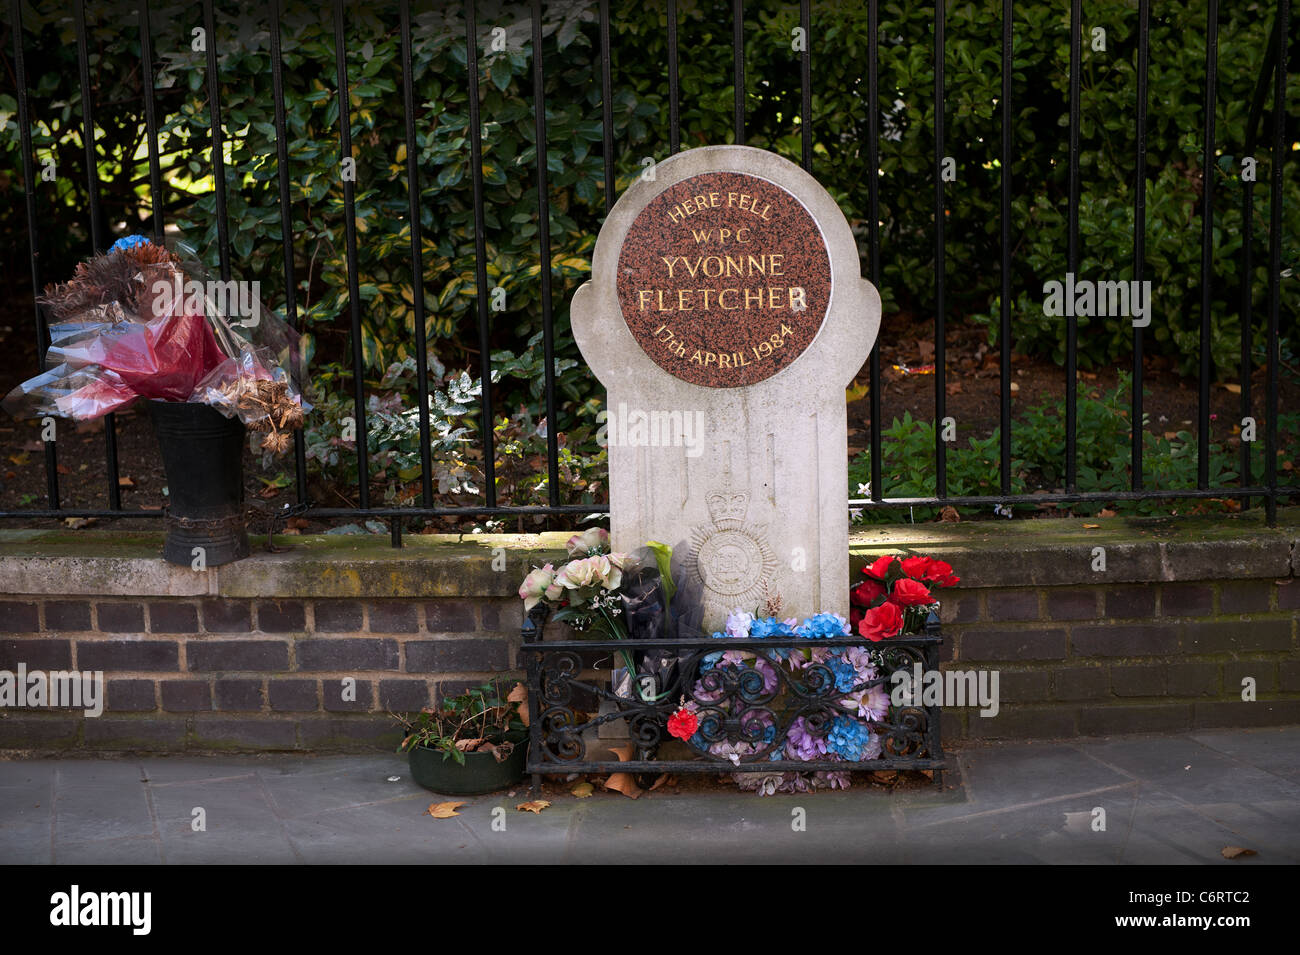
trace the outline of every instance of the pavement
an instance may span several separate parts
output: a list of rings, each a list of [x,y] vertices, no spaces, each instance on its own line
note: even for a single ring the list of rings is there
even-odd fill
[[[510,796],[438,797],[414,784],[404,757],[394,754],[316,758],[296,755],[202,758],[20,759],[0,762],[0,864],[114,864],[584,863],[935,863],[1216,864],[1231,866],[1300,863],[1300,727],[968,746],[952,752],[958,771],[949,775],[952,788],[891,791],[865,785],[845,792],[764,797],[731,789],[648,793],[635,800],[600,790],[583,800],[562,791],[540,814],[516,810],[530,796],[524,784]],[[458,816],[438,820],[424,813],[431,802],[463,798]],[[1258,854],[1227,861],[1225,847],[1251,848]]]

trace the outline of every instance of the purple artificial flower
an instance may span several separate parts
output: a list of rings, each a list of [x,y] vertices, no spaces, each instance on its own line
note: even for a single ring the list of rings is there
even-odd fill
[[[856,708],[856,715],[860,718],[876,722],[881,722],[887,717],[890,702],[889,695],[881,684],[865,689],[859,690],[840,700],[840,705],[852,709]]]
[[[799,717],[791,725],[787,735],[787,751],[789,758],[794,760],[807,761],[823,756],[828,752],[825,738],[813,735],[808,731],[805,717]]]

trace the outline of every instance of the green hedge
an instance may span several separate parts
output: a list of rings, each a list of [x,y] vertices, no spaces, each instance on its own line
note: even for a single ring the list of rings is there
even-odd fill
[[[1199,340],[1201,127],[1205,0],[1159,3],[1152,17],[1147,179],[1147,269],[1156,304],[1148,341],[1194,371]],[[412,353],[414,337],[397,5],[375,0],[347,13],[364,355],[373,378]],[[326,5],[292,2],[282,22],[297,273],[318,386],[327,389],[346,374],[348,312],[332,22]],[[468,157],[464,30],[458,3],[415,15],[414,54],[427,324],[433,354],[452,369],[477,366],[473,215]],[[1016,350],[1063,359],[1064,321],[1042,315],[1042,284],[1066,271],[1068,9],[1064,3],[1016,3],[1013,105],[1014,334]],[[493,315],[493,347],[522,352],[541,325],[529,8],[517,3],[479,6],[488,283],[506,290],[505,311]],[[958,173],[947,189],[948,321],[997,322],[999,287],[1000,3],[950,3],[947,18],[946,140]],[[933,300],[933,135],[932,10],[924,4],[882,3],[880,13],[882,290],[887,310],[929,317]],[[598,43],[594,2],[547,3],[545,52],[553,275],[560,356],[577,358],[567,331],[567,302],[589,271],[591,250],[604,210]],[[1081,277],[1131,278],[1137,0],[1092,0],[1086,8],[1082,106]],[[218,2],[216,43],[226,138],[229,224],[238,275],[259,279],[273,306],[283,306],[278,192],[266,15]],[[59,177],[37,193],[46,277],[55,277],[90,247],[71,14],[40,12],[24,3],[25,43],[40,159],[54,154]],[[1251,95],[1259,75],[1273,5],[1242,0],[1221,11],[1213,298],[1216,373],[1233,378],[1239,348],[1240,156]],[[864,3],[813,5],[813,171],[838,200],[867,248],[867,17]],[[163,2],[152,5],[168,216],[216,256],[204,54],[191,49],[200,6]],[[136,3],[90,4],[89,36],[105,219],[113,230],[136,229],[149,209]],[[621,189],[641,170],[641,159],[668,155],[667,49],[663,4],[612,4],[615,163]],[[797,7],[746,4],[746,142],[798,159],[801,145],[799,62],[791,42]],[[681,0],[682,143],[684,147],[733,140],[730,3]],[[1132,331],[1124,321],[1080,320],[1080,359],[1084,366],[1127,360]],[[13,96],[0,91],[1,193],[16,212],[23,201]],[[1254,292],[1257,308],[1265,304],[1269,154],[1259,147]],[[25,219],[15,213],[0,225],[11,281],[26,275]],[[1291,264],[1300,241],[1300,181],[1287,178],[1283,241]],[[572,401],[593,392],[594,384],[580,367],[565,373]],[[1297,317],[1291,283],[1282,305],[1284,328]],[[493,28],[504,28],[505,51],[489,50]],[[1105,52],[1091,49],[1094,28],[1105,29]],[[12,59],[11,25],[6,22],[2,56]],[[1290,96],[1291,123],[1300,111],[1300,96]]]

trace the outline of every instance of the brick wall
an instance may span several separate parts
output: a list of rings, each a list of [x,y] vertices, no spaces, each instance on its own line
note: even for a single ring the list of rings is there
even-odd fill
[[[945,734],[978,738],[1045,738],[1300,723],[1300,657],[1296,649],[1296,619],[1300,604],[1300,583],[1287,578],[1101,586],[986,589],[952,593],[945,603],[945,668],[999,670],[1001,711],[996,718],[980,718],[973,709],[945,712]],[[1243,701],[1243,679],[1254,678],[1255,702]]]
[[[30,670],[103,671],[105,679],[104,713],[90,720],[62,711],[11,711],[0,718],[0,748],[186,750],[275,749],[332,750],[395,744],[400,737],[387,713],[413,711],[497,675],[508,676],[515,666],[522,612],[518,599],[262,600],[240,599],[90,600],[58,599],[0,601],[0,670],[15,671],[20,661]]]
[[[495,676],[518,678],[521,605],[514,591],[531,565],[562,558],[565,535],[414,535],[395,551],[385,536],[297,539],[292,549],[198,572],[165,564],[158,557],[160,538],[117,532],[0,532],[0,670],[103,670],[106,683],[106,710],[94,719],[70,710],[0,708],[0,751],[345,751],[395,747],[399,735],[388,711],[411,710]],[[1284,511],[1280,528],[1266,529],[1256,514],[1203,521],[1052,521],[896,526],[854,532],[851,541],[852,572],[880,553],[925,553],[950,561],[962,577],[961,586],[943,593],[945,668],[997,669],[1002,709],[994,719],[980,718],[974,708],[944,711],[946,738],[1045,738],[1300,723],[1300,581],[1300,516]],[[1257,701],[1242,701],[1242,678],[1255,679]]]

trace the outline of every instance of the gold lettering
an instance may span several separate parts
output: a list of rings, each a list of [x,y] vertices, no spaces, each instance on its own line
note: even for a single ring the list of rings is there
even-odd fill
[[[719,306],[725,310],[735,310],[740,307],[736,305],[728,306],[725,304],[724,299],[725,295],[729,293],[735,295],[739,295],[739,290],[734,288],[730,288],[719,291],[718,302]],[[748,304],[744,307],[748,308]]]

